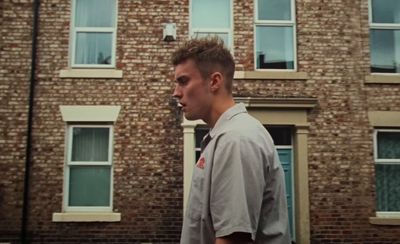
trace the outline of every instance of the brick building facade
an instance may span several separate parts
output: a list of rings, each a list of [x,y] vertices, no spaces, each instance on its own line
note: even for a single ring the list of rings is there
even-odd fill
[[[21,239],[22,211],[24,204],[29,208],[26,217],[26,239],[33,243],[178,243],[187,188],[190,177],[190,166],[194,159],[195,139],[199,122],[185,122],[171,95],[174,84],[172,80],[173,69],[169,60],[171,52],[196,32],[215,33],[210,27],[198,28],[195,18],[197,0],[156,0],[106,0],[115,11],[115,23],[103,29],[81,29],[78,8],[91,12],[84,6],[92,1],[40,0],[33,111],[32,136],[28,201],[23,200],[28,120],[34,4],[33,0],[5,0],[0,2],[0,173],[0,242],[19,243]],[[250,112],[273,130],[277,128],[289,131],[291,143],[281,148],[290,149],[293,232],[296,243],[400,243],[400,215],[399,168],[400,153],[393,148],[391,156],[381,158],[379,145],[395,147],[400,145],[400,41],[397,36],[400,28],[400,5],[398,1],[352,0],[288,0],[284,6],[274,1],[226,0],[229,27],[214,31],[227,39],[236,60],[234,96],[246,104]],[[293,34],[289,47],[294,47],[286,67],[272,66],[272,60],[260,61],[257,40],[264,37],[261,33],[271,26],[286,28]],[[79,190],[70,182],[81,177],[80,181],[91,180],[91,174],[81,170],[95,161],[104,173],[109,192],[96,192],[94,196],[107,201],[106,208],[95,208],[103,204],[89,203],[89,208],[75,206],[71,197],[80,200]],[[89,132],[108,139],[107,156],[104,160],[73,160],[80,157],[75,145],[79,130]],[[106,33],[103,40],[110,40],[110,60],[98,55],[95,62],[80,60],[79,52],[91,33]],[[394,31],[390,53],[394,53],[392,67],[374,67],[374,63],[383,64],[386,51],[379,52],[379,42],[372,38],[381,29]],[[263,16],[262,9],[274,6],[290,9],[288,18],[283,21]],[[163,28],[165,23],[174,23],[176,27],[176,41],[163,41]],[[392,20],[379,21],[379,12],[394,14]],[[390,195],[392,203],[382,203],[382,196]],[[381,185],[382,178],[393,183]],[[79,40],[81,32],[88,35]]]

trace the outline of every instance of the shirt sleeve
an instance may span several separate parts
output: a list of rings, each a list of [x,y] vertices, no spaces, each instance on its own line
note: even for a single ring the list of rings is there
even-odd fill
[[[210,210],[216,237],[221,237],[229,235],[235,232],[239,232],[250,233],[254,241],[257,228],[263,196],[263,191],[265,184],[263,168],[263,153],[260,145],[256,145],[250,138],[243,136],[224,134],[219,139],[215,151],[211,180],[210,197]]]

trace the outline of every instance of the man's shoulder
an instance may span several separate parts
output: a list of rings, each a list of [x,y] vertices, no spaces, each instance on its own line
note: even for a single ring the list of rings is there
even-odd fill
[[[217,137],[220,137],[224,139],[224,141],[229,141],[236,142],[268,140],[268,133],[261,123],[253,117],[244,115],[245,118],[232,118],[224,127],[219,130]]]
[[[274,144],[272,139],[270,135],[262,123],[258,120],[247,113],[241,113],[231,118],[228,123],[226,123],[224,127],[219,130],[217,134],[218,140],[222,142],[238,143],[242,144],[247,142],[250,144],[256,144],[262,147],[268,147]]]
[[[258,120],[247,113],[242,113],[232,117],[226,127],[226,131],[230,131],[231,133],[238,134],[243,134],[247,136],[251,135],[251,132],[259,133],[262,132],[266,132],[265,128],[263,126]]]

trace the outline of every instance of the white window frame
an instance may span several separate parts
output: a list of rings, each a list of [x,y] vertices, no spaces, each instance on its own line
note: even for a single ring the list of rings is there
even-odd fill
[[[372,20],[372,0],[368,0],[369,8],[368,7],[369,15],[369,22],[370,30],[374,30],[372,29],[379,30],[400,30],[400,23],[398,24],[392,23],[394,24],[386,23],[374,23]],[[371,74],[382,75],[399,75],[400,73],[391,73],[375,72],[371,72]],[[370,68],[372,64],[372,59],[370,62]],[[400,43],[399,46],[398,48],[400,48]]]
[[[114,0],[115,2],[115,22],[114,27],[75,27],[76,5],[76,1],[80,0],[72,0],[71,15],[71,25],[70,30],[71,28],[70,41],[70,57],[69,64],[70,62],[70,67],[75,68],[115,68],[116,58],[116,39],[118,12],[118,0]],[[111,56],[112,56],[110,64],[75,64],[76,38],[78,32],[87,33],[112,33],[112,39]]]
[[[102,125],[96,124],[74,124],[72,125],[67,125],[66,136],[66,155],[65,166],[64,173],[65,171],[64,180],[64,208],[65,212],[112,212],[113,206],[113,165],[112,161],[113,155],[113,125],[101,124]],[[69,206],[69,194],[70,166],[99,166],[110,165],[110,199],[109,206],[96,207],[88,206]],[[109,128],[109,140],[108,157],[108,161],[100,162],[71,162],[72,149],[73,128]]]
[[[390,159],[378,158],[378,133],[381,132],[391,132],[400,133],[400,129],[375,129],[374,132],[374,158],[375,164],[388,165],[398,165],[400,168],[400,158],[398,159]],[[377,211],[376,214],[377,217],[383,217],[400,216],[400,211]]]
[[[273,71],[284,72],[297,71],[297,40],[296,19],[295,11],[296,9],[295,0],[291,0],[291,20],[259,20],[258,15],[258,0],[254,0],[254,37],[254,69],[257,71]],[[279,27],[293,27],[293,47],[294,69],[265,69],[257,68],[257,53],[256,40],[257,36],[256,34],[256,30],[258,26]]]
[[[193,28],[192,24],[192,20],[191,16],[193,15],[192,10],[193,3],[191,3],[195,0],[190,0],[189,5],[189,37],[190,39],[195,38],[195,33],[199,32],[200,33],[224,34],[228,34],[228,43],[225,43],[225,44],[231,52],[233,54],[234,47],[233,44],[234,44],[233,37],[233,28],[234,24],[233,11],[233,0],[229,0],[230,2],[230,21],[231,25],[230,28]]]

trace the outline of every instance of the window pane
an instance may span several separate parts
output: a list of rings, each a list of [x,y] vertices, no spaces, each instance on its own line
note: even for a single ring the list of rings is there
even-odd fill
[[[280,27],[260,26],[256,26],[256,42],[257,68],[262,69],[294,69],[293,27]]]
[[[69,196],[69,206],[110,206],[110,186],[111,174],[110,166],[71,166],[70,169]]]
[[[227,46],[228,48],[229,44],[229,40],[228,42],[229,37],[228,33],[220,33],[204,32],[194,32],[194,38],[200,38],[210,36],[217,36],[221,39],[222,39],[226,47]]]
[[[201,152],[196,150],[195,153],[195,163],[199,160],[201,153]]]
[[[195,132],[195,162],[197,162],[200,157],[201,153],[201,142],[202,140],[206,135],[209,131],[209,128],[205,126],[201,125],[197,126],[196,125]]]
[[[291,20],[291,0],[258,0],[258,19],[261,20]]]
[[[372,0],[372,22],[375,23],[400,23],[400,1],[398,0]]]
[[[285,127],[269,126],[265,126],[266,130],[267,129],[273,140],[275,145],[284,145],[288,146],[292,145],[292,131],[290,127]]]
[[[200,144],[202,140],[209,131],[209,129],[207,127],[203,126],[197,126],[195,129],[195,146],[196,148],[200,148]]]
[[[115,17],[115,11],[116,7],[115,4],[115,0],[76,0],[76,12],[75,27],[114,27],[116,18]]]
[[[191,18],[192,28],[230,28],[231,24],[231,18],[230,14],[231,12],[231,8],[230,4],[231,0],[192,0],[192,7]]]
[[[112,52],[112,33],[77,33],[76,47],[75,60],[75,64],[111,64]]]
[[[376,164],[376,177],[377,211],[400,211],[400,165],[388,165]]]
[[[400,132],[378,132],[377,138],[378,142],[378,158],[389,159],[400,159]]]
[[[371,72],[392,73],[400,73],[400,30],[380,30],[372,29],[370,34],[371,58]]]
[[[109,141],[109,128],[80,128],[76,127],[73,128],[72,151],[71,161],[108,161]]]

